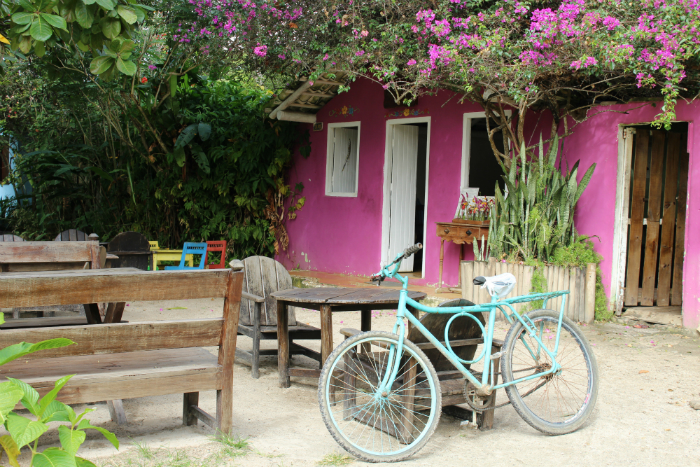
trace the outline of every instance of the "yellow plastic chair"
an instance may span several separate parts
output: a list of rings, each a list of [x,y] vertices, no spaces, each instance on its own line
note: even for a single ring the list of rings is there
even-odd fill
[[[179,264],[182,256],[182,250],[177,250],[161,249],[159,246],[157,241],[149,241],[150,249],[153,254],[153,270],[159,270],[158,265],[163,262],[167,261],[171,262],[175,262]],[[193,267],[193,255],[188,254],[185,261],[188,267]],[[164,270],[164,267],[159,268]]]

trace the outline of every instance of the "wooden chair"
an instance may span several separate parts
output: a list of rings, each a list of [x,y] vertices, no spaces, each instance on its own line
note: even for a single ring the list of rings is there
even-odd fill
[[[199,269],[204,269],[207,253],[207,244],[203,243],[185,242],[183,248],[180,260],[180,264],[177,266],[166,266],[164,270],[176,270]],[[193,256],[196,255],[201,255],[199,266],[192,267],[186,265],[187,257],[189,255]]]
[[[439,350],[417,329],[411,328],[407,338],[421,348],[433,365],[438,375],[441,387],[443,412],[461,419],[471,419],[472,411],[458,406],[466,403],[465,396],[465,380],[463,376]],[[450,327],[449,336],[451,347],[458,357],[464,360],[472,360],[479,344],[483,344],[483,338],[481,329],[475,321],[466,317],[455,319]],[[437,338],[443,343],[447,323],[454,314],[444,314],[426,313],[419,321]],[[493,429],[493,409],[477,415],[477,424],[481,430]],[[474,303],[464,299],[456,299],[439,304],[444,307],[474,306]],[[347,338],[362,332],[358,330],[345,328],[340,331]],[[504,342],[494,340],[490,354],[499,352]],[[495,379],[497,385],[499,369],[499,360],[493,360]],[[482,313],[473,313],[483,326],[485,322]],[[495,391],[489,402],[485,407],[495,406]],[[471,366],[465,365],[466,369]]]
[[[21,237],[17,236],[13,234],[4,234],[0,235],[0,242],[21,242],[25,240]]]
[[[76,229],[69,229],[59,234],[53,241],[86,241],[91,240],[88,235],[81,231]]]
[[[112,261],[112,268],[121,268],[132,267],[147,271],[152,266],[152,255],[150,247],[150,243],[144,235],[140,233],[131,231],[119,233],[107,244],[107,253],[118,259]]]
[[[225,269],[226,267],[225,258],[226,254],[227,242],[224,240],[220,241],[207,241],[207,253],[205,261],[205,268],[208,266],[209,269]],[[221,259],[219,264],[208,264],[208,252],[221,252]]]
[[[292,282],[291,277],[285,268],[278,262],[271,258],[259,256],[254,256],[244,259],[243,264],[245,274],[243,286],[244,295],[241,304],[241,312],[238,333],[253,338],[253,344],[252,353],[237,348],[237,354],[243,362],[252,367],[252,378],[259,379],[259,364],[260,356],[277,356],[278,349],[260,350],[260,340],[277,340],[276,300],[270,295],[275,292],[292,288]],[[289,327],[290,355],[305,355],[319,362],[319,369],[323,363],[320,353],[297,344],[292,341],[297,340],[321,340],[321,330],[317,328],[297,322],[294,307],[288,307]]]

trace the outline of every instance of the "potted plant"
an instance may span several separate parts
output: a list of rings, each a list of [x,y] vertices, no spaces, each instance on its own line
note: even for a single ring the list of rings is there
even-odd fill
[[[458,216],[451,222],[455,223],[482,226],[488,226],[490,222],[489,220],[493,206],[495,202],[494,198],[482,199],[476,196],[469,202],[463,194],[460,203],[460,208],[458,212]]]

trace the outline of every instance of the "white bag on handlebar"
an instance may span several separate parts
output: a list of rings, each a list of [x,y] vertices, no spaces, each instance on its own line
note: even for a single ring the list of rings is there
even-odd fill
[[[485,277],[486,281],[480,288],[486,288],[491,296],[498,296],[500,299],[510,293],[516,284],[516,279],[514,275],[510,273],[506,273],[489,277]]]

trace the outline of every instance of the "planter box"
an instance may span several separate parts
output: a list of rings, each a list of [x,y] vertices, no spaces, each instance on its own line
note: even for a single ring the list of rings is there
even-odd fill
[[[595,301],[595,264],[590,264],[585,268],[568,268],[556,266],[543,266],[543,274],[547,282],[547,291],[569,290],[571,294],[567,295],[565,315],[576,322],[592,323],[594,319]],[[506,298],[511,298],[530,293],[533,273],[535,268],[531,266],[499,262],[491,257],[489,262],[477,261],[462,261],[460,267],[462,290],[462,297],[475,303],[483,303],[490,302],[491,298],[487,291],[479,286],[474,286],[472,282],[473,278],[479,276],[492,276],[505,273],[512,273],[516,278],[517,282],[515,288]],[[548,301],[547,308],[559,312],[563,298],[559,297]],[[520,313],[528,304],[514,304],[515,309]],[[500,312],[498,320],[503,317]]]

